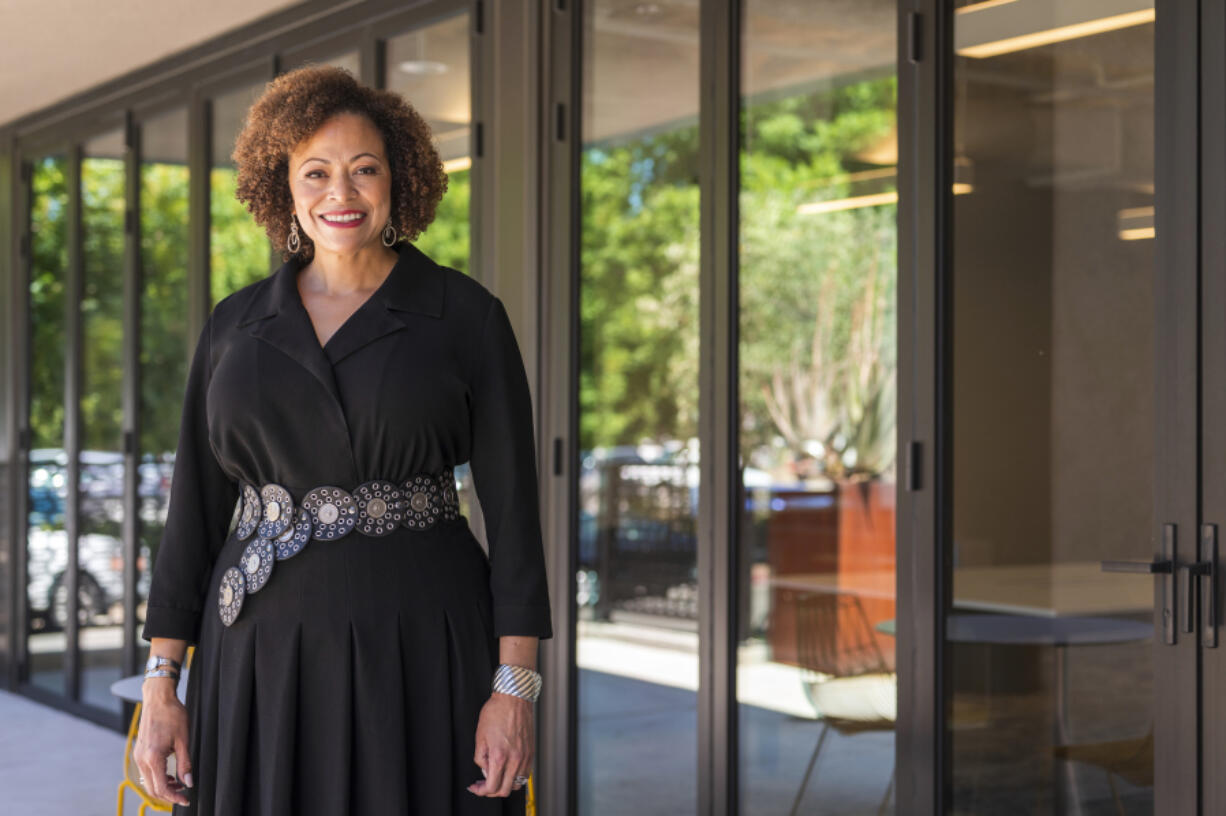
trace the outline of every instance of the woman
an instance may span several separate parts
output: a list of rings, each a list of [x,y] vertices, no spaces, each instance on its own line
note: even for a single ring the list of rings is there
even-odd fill
[[[540,531],[530,398],[522,360],[505,308],[485,287],[457,271],[438,266],[410,243],[432,220],[447,183],[426,123],[401,97],[361,86],[342,69],[312,66],[276,78],[253,107],[235,149],[239,198],[285,253],[278,271],[217,303],[198,341],[188,380],[166,528],[156,560],[143,635],[152,645],[135,757],[150,793],[176,803],[175,813],[285,815],[522,813],[532,755],[537,641],[552,635]],[[458,510],[452,467],[469,461],[488,532],[488,559]],[[190,642],[196,644],[184,708],[175,697],[178,667]],[[166,758],[174,753],[177,774],[168,776]]]

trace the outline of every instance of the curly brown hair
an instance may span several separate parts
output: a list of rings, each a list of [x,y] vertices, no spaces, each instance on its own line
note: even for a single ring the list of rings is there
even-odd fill
[[[294,209],[288,174],[289,153],[301,142],[311,137],[329,118],[342,112],[366,116],[382,134],[391,176],[391,219],[403,239],[414,240],[434,219],[438,205],[447,188],[447,177],[426,120],[401,96],[393,92],[371,88],[360,83],[344,68],[312,64],[294,70],[273,79],[250,109],[231,156],[237,167],[236,196],[266,231],[274,246],[282,247],[282,261],[292,258],[286,247]],[[301,249],[295,254],[306,262],[313,258],[314,242],[300,231]]]

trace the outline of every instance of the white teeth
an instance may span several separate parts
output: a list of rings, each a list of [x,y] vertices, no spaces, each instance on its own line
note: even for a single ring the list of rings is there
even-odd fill
[[[327,215],[321,216],[325,221],[336,222],[346,222],[358,220],[365,217],[364,214],[346,214],[348,215],[335,216]]]

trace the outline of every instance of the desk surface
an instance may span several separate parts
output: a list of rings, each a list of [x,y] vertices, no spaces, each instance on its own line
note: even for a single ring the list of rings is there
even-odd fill
[[[144,677],[143,673],[123,678],[112,683],[110,690],[113,695],[129,702],[142,702],[142,688]],[[191,669],[183,668],[177,687],[177,695],[181,702],[186,703],[187,678]]]
[[[1151,575],[1102,572],[1100,562],[1072,562],[1055,564],[961,567],[954,569],[953,606],[959,609],[1047,617],[1084,616],[1131,613],[1152,611],[1154,604],[1154,581]],[[807,573],[776,576],[771,579],[771,586],[785,589],[852,594],[871,599],[894,600],[896,595],[894,572]]]
[[[1153,637],[1152,623],[1114,618],[1086,617],[1051,617],[1004,614],[953,614],[946,619],[947,639],[953,642],[1060,646],[1083,645],[1098,645],[1145,641]],[[875,629],[891,636],[896,635],[896,620],[890,619],[877,624]]]

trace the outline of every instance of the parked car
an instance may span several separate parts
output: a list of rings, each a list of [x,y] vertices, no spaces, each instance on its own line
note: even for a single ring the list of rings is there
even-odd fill
[[[82,532],[78,537],[78,620],[81,625],[103,624],[121,620],[123,595],[123,543],[119,536],[124,514],[123,491],[124,465],[122,453],[105,451],[82,451],[80,456],[79,517]],[[69,610],[67,589],[68,543],[64,525],[66,520],[68,459],[64,450],[51,448],[31,450],[28,488],[27,593],[32,629],[63,629],[68,621]],[[145,525],[156,525],[166,512],[172,464],[147,459],[138,466],[140,517]],[[137,557],[138,598],[146,597],[150,578],[146,566],[150,556],[148,544],[142,541]]]
[[[120,538],[104,534],[90,533],[78,536],[78,623],[83,626],[111,624],[122,620],[123,585],[123,544]],[[32,628],[38,630],[61,630],[66,627],[69,615],[67,584],[68,551],[66,530],[61,529],[30,529],[27,535],[28,571],[27,594]],[[143,546],[138,556],[137,596],[142,598],[147,596],[150,576],[144,565],[148,563],[148,550]]]

